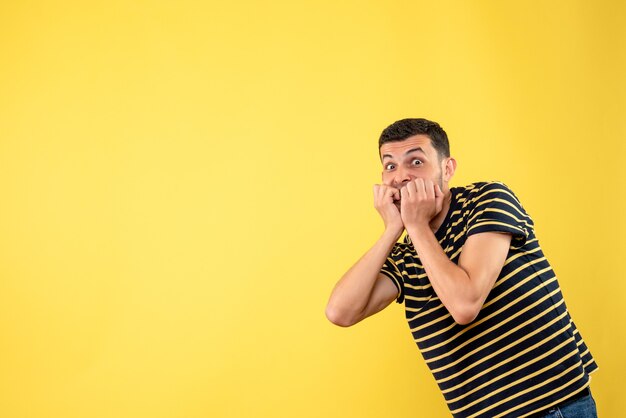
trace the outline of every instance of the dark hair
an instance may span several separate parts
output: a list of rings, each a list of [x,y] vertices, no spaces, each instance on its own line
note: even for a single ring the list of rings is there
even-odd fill
[[[397,121],[392,124],[383,130],[379,139],[379,150],[384,143],[404,140],[412,136],[420,134],[426,135],[431,139],[431,143],[437,152],[440,159],[450,157],[450,149],[447,134],[438,123],[421,118],[409,118]]]

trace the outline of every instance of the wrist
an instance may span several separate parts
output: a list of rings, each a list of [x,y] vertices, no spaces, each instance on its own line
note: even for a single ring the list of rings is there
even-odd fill
[[[404,225],[402,224],[398,224],[400,225],[390,225],[386,226],[384,231],[382,236],[393,240],[394,242],[398,240],[402,234],[404,230]]]
[[[413,241],[415,241],[414,237],[422,236],[427,233],[431,233],[433,232],[428,222],[422,221],[424,222],[417,222],[406,226],[407,232]]]

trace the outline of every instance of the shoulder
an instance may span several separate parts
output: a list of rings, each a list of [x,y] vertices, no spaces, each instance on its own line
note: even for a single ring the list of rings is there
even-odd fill
[[[459,203],[463,203],[465,207],[485,200],[497,198],[509,200],[513,201],[519,204],[519,200],[509,186],[500,181],[483,181],[479,182],[475,182],[465,186],[452,188]]]
[[[481,182],[475,182],[467,187],[472,187],[472,189],[479,193],[500,191],[504,192],[513,193],[510,187],[504,183],[500,181],[485,181]]]

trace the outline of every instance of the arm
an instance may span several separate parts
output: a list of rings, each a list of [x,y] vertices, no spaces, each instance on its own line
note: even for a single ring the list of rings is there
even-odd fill
[[[418,253],[434,290],[456,322],[462,325],[468,324],[476,318],[503,267],[509,248],[512,236],[506,233],[488,232],[473,235],[467,238],[461,253],[458,266],[449,259],[439,244],[431,229],[427,227],[416,227],[408,232]]]
[[[363,255],[343,276],[333,289],[326,310],[326,316],[334,324],[345,327],[353,325],[387,307],[398,296],[398,290],[391,280],[379,272],[398,237],[386,231],[370,250]]]
[[[402,217],[409,234],[435,292],[457,323],[464,325],[473,321],[479,313],[503,266],[507,256],[512,238],[510,234],[487,232],[473,235],[467,238],[457,265],[449,259],[441,247],[428,223],[440,209],[443,195],[439,187],[428,180],[417,179],[402,189]]]
[[[398,296],[398,291],[390,279],[382,275],[380,271],[394,245],[400,236],[404,228],[398,209],[393,202],[399,199],[399,190],[387,186],[375,185],[374,190],[374,197],[375,205],[385,224],[385,231],[372,247],[347,271],[335,286],[332,292],[326,308],[326,316],[334,324],[345,327],[353,325],[367,317],[376,313],[388,306]]]

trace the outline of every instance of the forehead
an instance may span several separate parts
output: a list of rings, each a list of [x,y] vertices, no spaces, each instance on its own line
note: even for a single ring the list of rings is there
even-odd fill
[[[383,144],[380,149],[380,155],[381,157],[386,154],[390,155],[394,158],[400,158],[408,151],[415,148],[422,148],[428,156],[433,154],[434,148],[432,147],[431,140],[427,135],[418,134],[399,141],[388,142]]]

